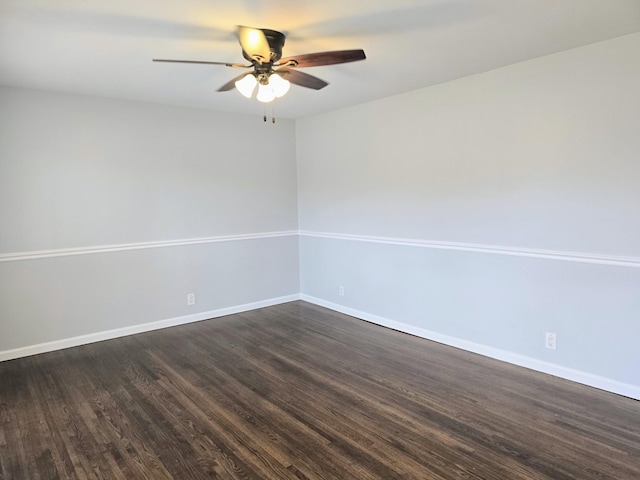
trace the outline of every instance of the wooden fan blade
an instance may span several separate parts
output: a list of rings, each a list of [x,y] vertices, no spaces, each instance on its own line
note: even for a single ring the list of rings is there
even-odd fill
[[[216,91],[221,92],[232,90],[235,86],[235,82],[241,79],[247,75],[247,73],[244,73],[234,78],[222,86]]]
[[[300,68],[309,67],[331,65],[352,62],[366,59],[366,55],[362,49],[355,50],[331,51],[326,52],[322,52],[293,56],[281,59],[277,64]]]
[[[223,65],[228,67],[239,68],[249,68],[253,65],[246,65],[234,63],[221,62],[201,61],[182,60],[164,59],[152,59],[153,62],[162,62],[177,63],[196,64],[219,65]]]
[[[240,44],[243,50],[250,58],[255,60],[260,64],[269,62],[271,58],[271,52],[268,41],[263,31],[258,29],[242,26],[238,26],[238,35]]]
[[[323,88],[329,84],[321,79],[317,77],[295,70],[291,70],[287,68],[279,68],[276,72],[282,75],[287,80],[292,83],[303,87],[310,88],[315,90],[319,90]]]

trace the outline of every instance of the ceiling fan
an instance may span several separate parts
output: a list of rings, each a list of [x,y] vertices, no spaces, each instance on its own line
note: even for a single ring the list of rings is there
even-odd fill
[[[249,98],[253,95],[254,89],[258,86],[257,99],[262,102],[269,102],[286,94],[291,83],[318,91],[328,85],[324,80],[297,70],[299,68],[330,65],[364,60],[366,57],[363,49],[320,52],[282,58],[282,51],[285,41],[285,34],[274,30],[238,26],[238,36],[243,56],[250,64],[219,62],[163,59],[153,59],[154,62],[166,62],[196,64],[219,65],[235,68],[254,69],[249,73],[244,73],[234,78],[219,88],[219,92],[228,91],[236,87],[240,93]]]

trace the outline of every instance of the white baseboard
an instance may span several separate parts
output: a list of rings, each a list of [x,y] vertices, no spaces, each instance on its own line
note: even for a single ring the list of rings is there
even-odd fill
[[[301,299],[300,294],[274,298],[261,301],[184,316],[141,324],[54,341],[38,344],[0,352],[0,362],[19,358],[63,349],[121,337],[195,322],[216,318],[275,305],[296,301]]]
[[[596,375],[547,362],[454,337],[441,334],[358,310],[304,294],[301,294],[301,300],[317,305],[389,328],[481,355],[540,372],[635,399],[640,401],[640,386],[628,384]]]
[[[0,362],[121,337],[225,316],[294,301],[301,300],[383,326],[457,348],[516,365],[635,399],[640,401],[640,387],[525,356],[431,331],[403,323],[303,294],[286,296],[184,316],[69,338],[0,352]]]

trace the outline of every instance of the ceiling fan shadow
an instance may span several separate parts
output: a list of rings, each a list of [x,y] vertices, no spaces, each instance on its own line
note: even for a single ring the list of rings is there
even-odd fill
[[[55,25],[66,31],[85,33],[96,33],[117,36],[127,36],[143,38],[160,38],[219,42],[230,41],[237,41],[234,31],[215,27],[210,25],[203,25],[160,19],[149,18],[140,16],[103,13],[88,11],[40,8],[27,13],[31,21],[44,23],[49,26]]]
[[[298,26],[292,29],[297,34],[288,36],[290,39],[299,40],[322,37],[358,37],[399,33],[428,28],[430,29],[443,28],[450,25],[457,24],[484,16],[490,12],[488,8],[475,2],[459,1],[442,2],[434,4],[388,10],[341,18],[335,18],[311,24]]]

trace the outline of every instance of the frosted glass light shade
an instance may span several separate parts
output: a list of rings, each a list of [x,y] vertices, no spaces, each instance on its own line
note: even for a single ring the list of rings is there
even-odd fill
[[[257,100],[261,102],[266,103],[273,101],[276,97],[272,88],[269,84],[265,85],[263,84],[259,84],[258,89]]]
[[[250,99],[257,84],[257,80],[254,75],[250,73],[245,76],[241,79],[235,82],[236,89],[244,96]]]
[[[290,82],[282,77],[282,76],[274,72],[269,78],[269,84],[272,88],[275,97],[279,98],[285,95],[288,91],[290,87]]]

